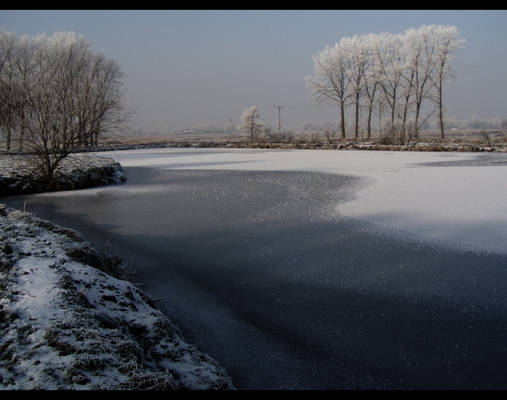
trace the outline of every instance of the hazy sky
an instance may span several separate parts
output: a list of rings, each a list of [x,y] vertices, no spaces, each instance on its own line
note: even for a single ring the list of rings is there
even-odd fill
[[[282,127],[299,128],[304,121],[323,122],[336,120],[336,111],[330,106],[317,108],[312,99],[311,90],[307,88],[304,77],[312,74],[313,65],[312,56],[346,36],[355,34],[388,32],[397,33],[426,24],[455,25],[466,40],[465,47],[459,50],[452,63],[459,76],[448,85],[446,92],[447,115],[464,120],[474,115],[487,118],[507,118],[507,10],[356,10],[268,10],[206,10],[164,10],[158,11],[124,10],[72,10],[64,11],[52,10],[30,11],[0,10],[0,28],[22,34],[52,33],[56,31],[72,31],[91,40],[94,49],[103,51],[118,62],[126,75],[124,79],[128,104],[136,111],[135,126],[165,132],[191,126],[214,124],[228,127],[230,118],[238,125],[240,115],[247,106],[258,105],[263,121],[277,126],[278,112],[273,106],[282,104]]]

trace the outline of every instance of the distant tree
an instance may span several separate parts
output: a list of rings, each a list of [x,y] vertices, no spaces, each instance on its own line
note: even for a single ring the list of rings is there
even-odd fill
[[[435,60],[436,48],[433,33],[435,26],[423,26],[417,29],[408,29],[405,33],[405,43],[408,56],[408,68],[412,70],[414,74],[413,87],[413,104],[415,109],[414,126],[413,124],[415,138],[417,139],[420,127],[424,124],[434,111],[425,117],[421,115],[423,102],[430,98],[432,89],[431,78],[435,65]]]
[[[400,45],[400,51],[402,67],[400,83],[400,99],[402,108],[400,114],[401,120],[400,139],[401,143],[405,143],[407,130],[407,120],[410,108],[413,103],[413,94],[416,81],[416,73],[419,61],[420,61],[421,48],[418,43],[418,37],[417,33],[411,35],[411,30],[409,29],[402,37]]]
[[[257,106],[253,106],[244,110],[240,117],[241,124],[240,129],[249,135],[251,144],[254,140],[261,131],[263,125],[259,121],[260,117]]]
[[[400,51],[402,40],[402,35],[397,34],[384,33],[380,34],[381,40],[381,44],[376,50],[376,54],[381,74],[380,85],[382,89],[386,103],[390,109],[390,124],[391,134],[394,134],[395,128],[399,125],[395,123],[396,114],[400,92],[400,88],[404,64],[403,56]]]
[[[334,143],[336,134],[336,131],[334,130],[330,130],[326,129],[324,132],[324,135],[328,143],[330,144]]]
[[[307,78],[307,82],[313,91],[314,97],[318,104],[329,101],[337,103],[339,112],[341,135],[345,139],[345,109],[350,103],[350,99],[352,95],[350,78],[347,72],[348,62],[348,55],[341,44],[337,43],[334,47],[327,47],[322,51],[313,57],[314,66],[313,69],[313,76]]]
[[[313,122],[309,121],[304,121],[301,126],[301,129],[304,131],[316,130],[317,128]]]
[[[379,95],[375,97],[373,107],[373,112],[377,115],[378,121],[378,131],[381,136],[383,134],[383,130],[382,117],[383,116],[385,111],[386,105],[387,104],[384,96]]]
[[[367,109],[367,140],[369,140],[371,136],[373,114],[375,113],[375,105],[379,105],[379,111],[381,111],[383,100],[379,95],[380,87],[381,71],[378,67],[378,61],[375,55],[377,49],[380,44],[380,39],[378,35],[372,34],[366,35],[368,54],[367,56],[368,64],[365,71],[364,82],[364,94],[366,95],[367,103],[366,105]],[[379,113],[379,119],[381,128],[381,113]]]
[[[436,51],[434,67],[431,77],[436,93],[435,100],[438,107],[438,114],[441,136],[442,140],[444,137],[444,114],[443,89],[448,80],[454,77],[450,64],[452,58],[455,51],[463,45],[464,39],[460,37],[458,30],[455,26],[433,26],[433,30],[432,35]]]
[[[354,139],[358,141],[359,125],[360,99],[365,90],[366,72],[369,63],[370,51],[369,47],[370,45],[369,41],[370,37],[367,35],[355,35],[349,38],[342,38],[340,45],[343,49],[344,54],[347,54],[346,63],[347,69],[346,73],[350,79],[352,95],[354,107]]]
[[[391,120],[384,124],[390,131],[390,135],[399,135],[399,139],[404,141],[407,131],[417,137],[419,128],[438,108],[442,138],[444,134],[443,111],[443,86],[452,75],[450,68],[450,61],[455,50],[460,47],[464,40],[460,38],[456,28],[451,26],[428,25],[416,29],[411,28],[403,33],[395,34],[388,33],[356,35],[342,38],[332,47],[328,47],[313,57],[313,75],[306,78],[308,85],[312,90],[318,104],[330,100],[338,104],[342,138],[345,138],[345,109],[350,103],[354,105],[353,135],[357,141],[360,126],[366,127],[368,138],[371,134],[371,125],[373,113],[378,115],[381,131],[383,112],[389,111]],[[428,114],[424,105],[430,103],[436,104]],[[367,118],[366,123],[360,122],[362,108],[367,110],[362,117]]]

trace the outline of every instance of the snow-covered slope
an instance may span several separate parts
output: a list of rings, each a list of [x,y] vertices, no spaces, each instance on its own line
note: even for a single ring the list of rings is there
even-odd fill
[[[153,301],[133,284],[119,278],[119,259],[99,253],[75,231],[60,227],[25,213],[0,205],[0,389],[234,389],[233,384],[224,370],[212,359],[184,341],[179,331],[156,307]]]

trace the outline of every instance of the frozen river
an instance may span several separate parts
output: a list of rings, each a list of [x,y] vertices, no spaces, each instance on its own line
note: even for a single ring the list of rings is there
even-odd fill
[[[137,273],[134,277],[181,329],[185,337],[221,362],[239,389],[375,389],[405,388],[436,389],[507,388],[507,189],[505,181],[507,157],[498,154],[418,153],[351,151],[279,151],[223,149],[155,149],[102,153],[119,161],[126,171],[127,184],[75,191],[3,198],[6,204],[27,210],[79,231],[100,247],[119,253]]]
[[[359,192],[355,201],[340,205],[339,210],[341,214],[402,231],[411,232],[441,241],[448,241],[477,249],[507,253],[507,154],[392,152],[313,150],[274,151],[258,150],[161,149],[102,153],[117,160],[124,166],[147,166],[166,169],[188,169],[258,171],[304,171],[351,175],[368,179],[368,184]]]

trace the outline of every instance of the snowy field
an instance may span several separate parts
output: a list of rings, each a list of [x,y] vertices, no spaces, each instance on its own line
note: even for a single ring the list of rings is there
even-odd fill
[[[155,149],[99,153],[117,161],[124,167],[135,167],[142,166],[169,169],[278,171],[308,171],[351,175],[367,179],[355,199],[336,207],[341,215],[356,218],[380,227],[402,235],[421,235],[426,239],[479,251],[507,253],[507,185],[505,181],[507,157],[502,154],[358,151],[299,150],[193,149]]]

